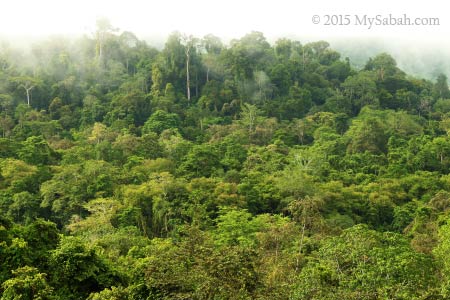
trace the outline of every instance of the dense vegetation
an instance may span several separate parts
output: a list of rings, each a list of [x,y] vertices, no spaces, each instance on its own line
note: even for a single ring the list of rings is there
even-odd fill
[[[398,68],[394,59],[385,52],[370,59],[362,70],[356,70],[324,41],[305,44],[282,38],[271,46],[260,32],[253,32],[227,45],[211,34],[200,39],[175,33],[170,36],[161,52],[127,32],[120,33],[104,20],[99,22],[96,35],[73,41],[57,38],[35,44],[28,55],[2,45],[0,56],[0,299],[411,299],[447,299],[450,295],[450,94],[445,75],[438,76],[434,82],[411,77]]]

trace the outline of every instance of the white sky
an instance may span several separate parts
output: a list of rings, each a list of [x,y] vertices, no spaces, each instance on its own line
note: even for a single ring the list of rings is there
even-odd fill
[[[369,1],[343,0],[328,1],[322,0],[281,0],[271,1],[229,0],[225,1],[199,0],[82,0],[0,0],[0,36],[39,36],[53,34],[88,34],[94,31],[96,19],[101,16],[109,18],[115,27],[136,33],[140,38],[163,37],[175,30],[201,36],[212,33],[226,39],[239,37],[253,30],[262,31],[269,39],[280,36],[322,38],[347,36],[382,37],[391,37],[418,41],[424,38],[440,41],[445,40],[450,32],[450,13],[446,1],[428,0],[416,1],[374,0]],[[373,16],[380,14],[387,17],[390,13],[395,16],[406,14],[412,18],[419,17],[436,17],[440,19],[440,26],[422,26],[418,27],[394,26],[381,26],[371,29],[361,26],[328,26],[312,24],[312,15],[319,15],[323,19],[326,14],[349,14],[353,22],[355,14]]]

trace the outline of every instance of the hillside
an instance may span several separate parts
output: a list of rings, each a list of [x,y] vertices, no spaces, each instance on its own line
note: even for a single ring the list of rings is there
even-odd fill
[[[0,50],[0,299],[407,299],[448,299],[450,291],[450,93],[445,74],[439,73],[433,80],[418,78],[404,72],[390,53],[376,53],[357,68],[326,41],[305,43],[284,38],[270,44],[261,32],[252,32],[225,45],[217,36],[194,37],[175,32],[168,38],[163,49],[156,49],[129,32],[119,32],[105,20],[99,22],[94,36],[73,40],[62,37],[36,42],[25,52],[3,43]]]

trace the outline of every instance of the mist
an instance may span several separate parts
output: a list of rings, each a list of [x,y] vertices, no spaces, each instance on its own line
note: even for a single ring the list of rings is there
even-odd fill
[[[391,54],[397,62],[398,66],[410,75],[434,80],[439,72],[450,76],[450,43],[444,41],[450,32],[450,28],[442,1],[432,0],[422,3],[410,3],[406,6],[401,3],[384,0],[362,5],[357,0],[345,0],[337,2],[322,0],[306,3],[290,0],[280,0],[276,2],[264,0],[256,4],[235,0],[214,3],[204,0],[181,1],[173,0],[163,2],[132,0],[126,2],[101,0],[93,1],[63,1],[50,0],[36,1],[21,0],[2,4],[3,15],[0,19],[0,40],[11,49],[18,49],[21,54],[16,60],[33,64],[30,54],[34,45],[50,40],[59,39],[72,42],[86,37],[93,38],[96,30],[95,21],[102,16],[108,18],[113,26],[133,33],[141,40],[158,49],[162,49],[168,36],[175,31],[193,35],[200,38],[210,33],[220,37],[226,45],[233,39],[238,39],[252,31],[261,31],[270,43],[274,44],[277,39],[285,37],[305,43],[322,40],[328,41],[333,49],[341,53],[343,59],[347,56],[355,69],[361,69],[369,58],[383,52]],[[359,26],[354,23],[355,16],[365,16],[370,17],[377,15],[439,18],[439,25],[433,26]],[[349,17],[351,22],[346,26],[328,26],[324,23],[326,16]],[[321,23],[313,24],[311,16],[319,16]]]
[[[450,77],[450,46],[446,43],[436,41],[431,39],[426,42],[420,43],[415,40],[386,37],[350,37],[322,35],[278,34],[268,35],[263,32],[269,43],[273,45],[278,39],[285,38],[301,42],[301,44],[323,40],[330,43],[330,47],[341,54],[341,59],[349,58],[352,66],[358,70],[364,67],[368,59],[384,52],[388,53],[396,60],[398,67],[410,75],[418,78],[422,78],[434,81],[438,75],[442,73]],[[36,64],[32,49],[45,45],[49,46],[51,44],[56,47],[72,47],[80,41],[94,38],[94,32],[81,34],[53,34],[38,36],[20,34],[16,35],[0,35],[0,55],[10,51],[12,61],[25,67],[32,67]],[[136,36],[150,46],[159,50],[163,49],[169,34],[165,35],[144,34]],[[212,33],[220,38],[225,45],[229,45],[231,39],[241,39],[239,35],[232,37],[222,36]],[[204,36],[196,36],[200,39]]]

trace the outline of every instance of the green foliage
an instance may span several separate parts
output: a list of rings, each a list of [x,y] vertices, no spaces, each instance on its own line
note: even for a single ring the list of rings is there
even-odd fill
[[[450,292],[450,270],[448,262],[448,258],[449,244],[448,240],[449,236],[449,226],[448,221],[444,225],[439,228],[439,242],[438,246],[434,249],[433,253],[437,258],[443,278],[441,285],[442,294],[447,298]]]
[[[59,287],[57,294],[62,297],[77,299],[81,297],[85,298],[92,292],[100,291],[104,288],[111,286],[113,282],[117,282],[118,279],[114,272],[104,259],[98,256],[94,249],[87,248],[79,239],[72,237],[63,237],[60,242],[58,247],[51,252],[49,263],[52,276],[50,281]]]
[[[102,291],[97,293],[93,293],[86,299],[93,300],[125,300],[129,299],[129,292],[125,289],[121,287],[114,287],[114,286],[110,288],[112,289],[105,289]]]
[[[160,110],[158,110],[153,113],[145,123],[143,127],[143,133],[149,133],[153,132],[159,134],[163,131],[167,129],[177,128],[179,123],[178,115]]]
[[[362,70],[357,70],[325,41],[306,43],[282,38],[271,45],[261,32],[252,32],[225,45],[213,35],[198,38],[174,32],[160,51],[128,32],[121,32],[104,19],[100,19],[94,35],[72,41],[53,38],[33,44],[32,51],[20,52],[0,46],[0,299],[326,299],[447,299],[450,295],[449,239],[450,185],[450,94],[445,74],[438,75],[435,82],[409,76],[399,69],[394,58],[385,52],[370,58]]]
[[[116,174],[117,170],[108,163],[101,161],[86,161],[83,165],[78,164],[61,166],[56,168],[53,178],[45,182],[41,185],[40,192],[42,196],[41,207],[49,209],[53,212],[53,219],[63,223],[67,222],[72,214],[77,214],[81,215],[85,212],[83,205],[90,199],[101,196],[107,196],[112,195],[115,183],[117,179]]]
[[[221,167],[218,155],[216,150],[212,146],[208,145],[195,145],[187,154],[183,162],[180,166],[179,169],[181,173],[189,177],[209,177],[218,172]]]
[[[383,123],[379,120],[374,118],[366,118],[368,119],[359,120],[355,121],[349,129],[347,135],[352,139],[348,147],[348,152],[352,153],[359,152],[370,152],[374,154],[384,153],[386,152],[387,136],[385,132],[386,128],[385,128]]]
[[[342,85],[341,85],[344,91],[344,95],[350,99],[353,114],[358,114],[361,108],[367,105],[371,105],[378,106],[378,100],[376,96],[376,85],[371,74],[362,72],[356,75],[348,77]]]
[[[3,282],[2,287],[4,291],[0,299],[5,300],[31,299],[42,300],[47,300],[56,299],[53,294],[53,289],[47,282],[45,273],[39,273],[39,270],[32,267],[26,266],[13,271],[14,277]]]
[[[244,210],[224,209],[223,207],[217,218],[217,229],[214,234],[216,243],[219,246],[239,246],[243,248],[251,248],[255,247],[256,239],[256,233],[262,229],[257,219],[252,219],[252,215]]]
[[[431,257],[414,252],[406,240],[398,234],[386,233],[380,233],[370,230],[363,226],[356,226],[350,229],[345,230],[341,236],[332,238],[324,241],[318,250],[304,268],[299,276],[298,285],[292,294],[292,299],[335,299],[339,297],[350,299],[362,298],[371,299],[390,297],[396,299],[418,299],[424,296],[429,296],[434,286],[434,268]]]

